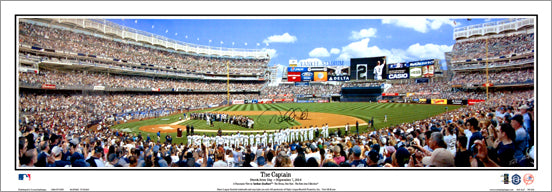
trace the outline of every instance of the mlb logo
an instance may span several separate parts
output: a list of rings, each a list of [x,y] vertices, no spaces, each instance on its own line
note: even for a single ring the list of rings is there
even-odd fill
[[[31,174],[19,174],[18,179],[19,180],[25,180],[26,177],[30,182],[31,178]]]

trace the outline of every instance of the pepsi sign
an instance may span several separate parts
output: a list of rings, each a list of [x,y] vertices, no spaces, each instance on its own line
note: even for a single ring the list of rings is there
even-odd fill
[[[305,72],[309,71],[309,68],[307,67],[288,67],[288,72]]]

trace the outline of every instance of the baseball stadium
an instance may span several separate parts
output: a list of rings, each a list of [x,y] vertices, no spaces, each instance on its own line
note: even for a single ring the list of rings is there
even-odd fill
[[[349,58],[345,60],[303,60],[289,57],[284,65],[274,65],[275,56],[267,48],[235,48],[220,41],[220,47],[196,43],[194,38],[185,42],[124,25],[108,19],[19,17],[17,25],[17,68],[18,120],[17,124],[18,152],[17,168],[40,167],[56,168],[79,167],[171,167],[180,168],[209,167],[290,167],[366,167],[417,167],[459,167],[463,168],[506,167],[535,167],[535,45],[535,18],[510,18],[478,24],[453,27],[454,45],[440,56],[398,60],[395,54]]]

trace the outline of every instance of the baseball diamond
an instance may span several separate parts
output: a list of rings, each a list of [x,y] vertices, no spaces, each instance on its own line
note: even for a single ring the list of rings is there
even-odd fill
[[[192,112],[209,112],[225,114],[252,116],[255,121],[255,128],[251,129],[219,122],[215,122],[215,126],[211,127],[207,126],[204,120],[189,120],[174,124],[182,114],[140,121],[119,124],[111,127],[115,129],[122,129],[131,130],[131,133],[157,133],[158,131],[172,135],[175,142],[180,143],[179,141],[186,143],[185,139],[175,137],[178,128],[184,129],[183,138],[186,138],[185,129],[186,125],[195,125],[195,133],[199,134],[214,135],[220,127],[223,133],[235,133],[238,131],[242,133],[258,133],[266,131],[271,132],[288,127],[322,126],[325,122],[329,124],[330,129],[344,128],[348,122],[354,131],[356,122],[359,121],[359,126],[360,132],[367,132],[367,123],[374,117],[374,128],[381,128],[385,127],[427,118],[442,113],[446,111],[447,106],[449,111],[462,107],[458,105],[429,105],[417,104],[383,103],[355,102],[352,103],[292,103],[270,104],[248,104],[234,105],[196,111]],[[277,117],[285,114],[290,109],[297,109],[308,110],[308,120],[302,120],[295,119],[295,123],[291,124],[283,123],[277,124],[275,120],[269,122],[271,118]],[[384,114],[391,116],[387,123],[384,123]]]

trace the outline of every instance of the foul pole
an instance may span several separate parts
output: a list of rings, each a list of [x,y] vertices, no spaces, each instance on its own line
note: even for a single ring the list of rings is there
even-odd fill
[[[230,90],[229,79],[230,81],[229,74],[229,62],[228,60],[226,65],[227,67],[227,104],[230,104]]]
[[[488,62],[488,36],[486,39],[486,85],[485,83],[486,87],[486,97],[488,102],[489,99],[489,79]]]

